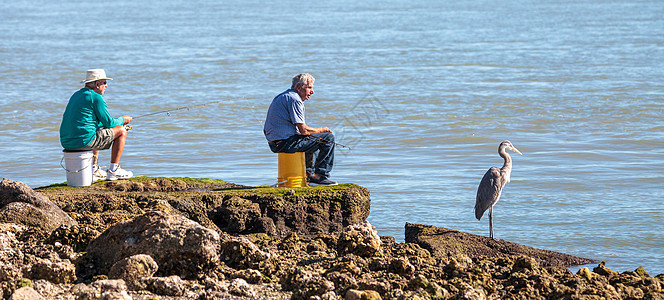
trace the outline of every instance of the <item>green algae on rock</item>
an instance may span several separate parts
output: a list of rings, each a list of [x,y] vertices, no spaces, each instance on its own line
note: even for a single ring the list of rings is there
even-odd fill
[[[108,181],[98,181],[87,187],[73,187],[69,186],[65,183],[60,183],[34,189],[38,191],[61,190],[66,190],[70,192],[80,191],[83,192],[88,192],[91,190],[111,190],[134,191],[178,191],[202,189],[207,190],[230,188],[244,187],[246,186],[229,183],[219,179],[201,178],[179,177],[157,177],[137,176],[128,180]]]

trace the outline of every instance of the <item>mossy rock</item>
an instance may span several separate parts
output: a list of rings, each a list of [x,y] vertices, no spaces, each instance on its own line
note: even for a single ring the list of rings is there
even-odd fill
[[[266,233],[270,236],[283,237],[293,232],[305,236],[339,231],[345,226],[364,222],[369,215],[370,207],[369,190],[354,184],[345,184],[327,187],[314,187],[290,188],[266,186],[252,187],[234,184],[221,180],[205,178],[167,177],[148,177],[142,176],[125,180],[96,182],[89,187],[69,187],[64,184],[57,184],[36,189],[61,207],[78,221],[101,232],[115,223],[135,217],[149,211],[158,210],[182,215],[214,230],[236,234]]]

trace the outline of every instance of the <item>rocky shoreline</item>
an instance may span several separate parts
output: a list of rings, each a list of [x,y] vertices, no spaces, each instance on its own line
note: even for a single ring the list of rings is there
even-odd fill
[[[405,227],[406,242],[398,243],[391,237],[379,236],[374,227],[366,221],[370,210],[370,195],[368,189],[352,184],[336,186],[297,189],[243,186],[211,179],[137,177],[127,181],[99,182],[85,188],[73,188],[60,184],[33,190],[21,182],[4,179],[0,183],[0,298],[5,299],[664,299],[664,274],[650,276],[643,268],[619,273],[591,260],[433,226],[407,223]],[[593,269],[581,268],[575,275],[565,267],[589,263],[598,264]]]

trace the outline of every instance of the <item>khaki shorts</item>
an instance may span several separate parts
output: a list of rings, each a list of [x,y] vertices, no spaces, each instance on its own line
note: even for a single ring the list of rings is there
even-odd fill
[[[76,149],[71,150],[105,150],[111,147],[114,140],[114,132],[112,128],[101,128],[97,130],[96,135],[92,142],[88,146]]]

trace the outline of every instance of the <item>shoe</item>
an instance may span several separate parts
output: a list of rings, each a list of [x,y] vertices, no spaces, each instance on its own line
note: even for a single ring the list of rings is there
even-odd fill
[[[338,185],[338,183],[334,181],[332,181],[323,176],[318,177],[320,178],[314,178],[313,176],[309,178],[309,185],[314,186],[333,186]]]
[[[97,165],[94,165],[93,168],[93,181],[106,180],[107,178],[107,172],[101,169],[102,168]]]
[[[118,166],[118,167],[115,171],[107,170],[107,175],[106,179],[109,180],[128,179],[132,177],[133,176],[133,172],[125,170]]]

